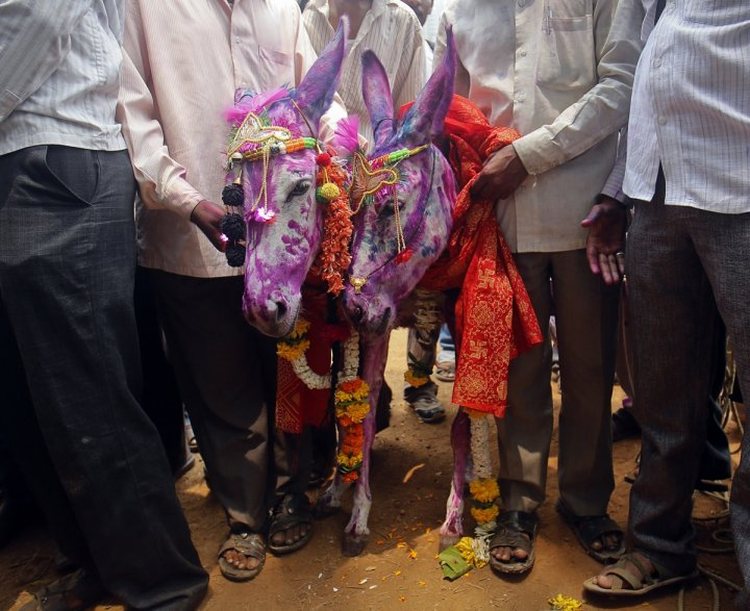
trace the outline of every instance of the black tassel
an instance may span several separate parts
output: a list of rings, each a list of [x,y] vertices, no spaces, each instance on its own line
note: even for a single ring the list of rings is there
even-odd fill
[[[231,243],[227,245],[225,253],[227,260],[229,266],[235,267],[239,267],[243,266],[245,259],[245,247],[235,243]]]
[[[220,228],[223,234],[232,242],[246,239],[246,227],[244,219],[240,214],[234,213],[225,214],[220,221]]]
[[[226,206],[242,207],[244,204],[244,192],[242,186],[235,183],[224,186],[222,193],[222,200]]]

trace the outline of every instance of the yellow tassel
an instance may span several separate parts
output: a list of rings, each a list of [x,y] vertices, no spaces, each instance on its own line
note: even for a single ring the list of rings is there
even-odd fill
[[[335,183],[329,182],[322,185],[319,189],[320,196],[326,200],[331,201],[337,198],[340,194],[340,189]]]

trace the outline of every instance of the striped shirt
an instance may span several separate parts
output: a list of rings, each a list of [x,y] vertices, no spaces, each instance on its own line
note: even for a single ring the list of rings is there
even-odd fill
[[[0,155],[35,145],[53,144],[96,150],[122,150],[125,146],[115,116],[121,59],[122,19],[122,0],[0,0]]]
[[[362,95],[362,79],[361,56],[365,50],[370,49],[377,55],[384,67],[390,81],[395,108],[414,100],[424,84],[426,77],[425,57],[420,23],[412,10],[398,0],[373,0],[371,8],[364,18],[355,39],[350,42],[349,51],[344,63],[338,91],[349,113],[358,115],[360,120],[360,132],[370,143],[373,138],[369,118]],[[335,34],[329,20],[328,0],[311,0],[303,14],[303,20],[313,46],[318,54]]]
[[[645,47],[636,72],[628,133],[628,159],[623,191],[631,198],[648,201],[653,198],[659,165],[663,167],[666,180],[666,203],[732,214],[750,212],[750,4],[745,0],[669,0]]]

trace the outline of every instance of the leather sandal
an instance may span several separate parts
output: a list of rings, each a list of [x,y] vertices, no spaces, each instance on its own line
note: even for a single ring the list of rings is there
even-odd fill
[[[266,547],[261,534],[246,532],[230,533],[218,552],[218,562],[220,570],[223,576],[230,581],[241,582],[252,580],[261,572],[265,562],[266,554]],[[257,567],[241,569],[228,562],[223,556],[228,551],[235,551],[247,557],[256,559],[260,562]]]
[[[84,569],[79,569],[61,578],[42,588],[34,594],[34,600],[22,606],[19,611],[81,611],[92,607],[104,597],[106,592],[99,578]]]
[[[534,513],[519,511],[503,511],[498,518],[495,534],[490,542],[490,567],[498,573],[518,575],[528,572],[533,566],[535,559],[535,539],[538,526],[538,516]],[[491,552],[498,547],[506,547],[514,549],[520,549],[527,552],[527,557],[523,560],[512,558],[507,563],[496,558]]]
[[[269,530],[269,540],[268,547],[270,551],[276,555],[282,555],[298,550],[308,543],[312,536],[313,518],[311,505],[305,495],[299,495],[287,494],[276,507],[273,514]],[[300,525],[307,525],[307,533],[296,541],[288,544],[273,544],[273,536],[279,533]]]
[[[616,561],[625,553],[624,534],[619,525],[606,514],[594,516],[577,516],[564,504],[562,500],[558,500],[555,508],[574,533],[586,553],[602,564],[608,564]],[[615,535],[619,537],[619,546],[615,549],[606,549],[604,539],[608,535]],[[602,545],[602,549],[598,550],[592,546],[598,540]]]

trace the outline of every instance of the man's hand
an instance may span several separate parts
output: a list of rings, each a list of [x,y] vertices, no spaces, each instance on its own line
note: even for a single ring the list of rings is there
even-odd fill
[[[617,201],[607,196],[602,195],[598,203],[594,205],[585,219],[581,221],[581,226],[590,230],[587,238],[586,251],[591,271],[595,274],[600,274],[607,285],[617,284],[624,275],[624,248],[627,217],[626,209]]]
[[[191,214],[190,220],[199,227],[208,238],[217,250],[224,252],[226,239],[222,240],[222,233],[220,227],[220,222],[225,214],[224,209],[216,204],[208,200],[202,200],[196,205]]]
[[[485,161],[484,165],[471,189],[472,197],[490,200],[503,199],[512,195],[529,174],[526,170],[512,145],[507,145],[495,153]]]

